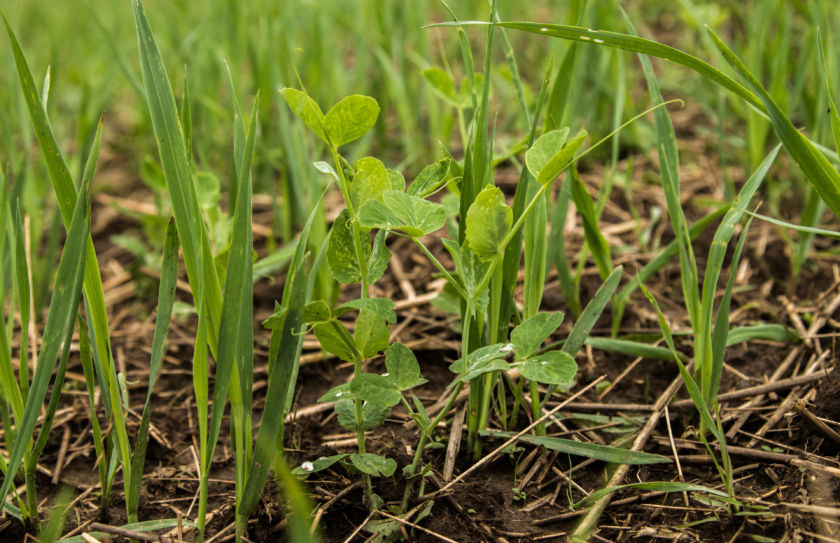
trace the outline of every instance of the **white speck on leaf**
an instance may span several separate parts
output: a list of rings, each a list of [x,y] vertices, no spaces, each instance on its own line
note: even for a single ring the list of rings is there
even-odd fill
[[[585,40],[587,41],[591,39],[590,37],[583,35],[581,35],[580,38],[581,40]]]
[[[306,472],[311,472],[314,470],[314,466],[312,462],[306,461],[308,462],[303,462],[300,467],[302,468],[300,469]]]
[[[605,41],[597,38],[593,39],[594,43],[603,44],[604,42]]]
[[[335,395],[337,398],[342,396],[343,394],[343,392],[337,392]]]
[[[547,27],[542,27],[540,30],[543,32],[547,32],[548,31]]]
[[[381,375],[384,377],[388,377],[389,375],[389,373],[387,372]]]
[[[541,360],[540,365],[543,366],[547,365],[548,362],[546,361],[542,361]]]

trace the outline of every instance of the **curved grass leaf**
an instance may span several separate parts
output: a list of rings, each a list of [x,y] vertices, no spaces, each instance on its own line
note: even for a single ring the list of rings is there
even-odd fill
[[[603,488],[594,492],[582,500],[574,504],[573,509],[577,509],[595,501],[604,496],[615,492],[622,489],[632,489],[659,492],[701,492],[724,498],[728,497],[727,494],[718,490],[701,485],[689,483],[677,482],[667,482],[660,482],[633,483],[607,488]]]
[[[710,64],[690,54],[675,48],[650,40],[627,34],[575,26],[528,22],[511,22],[489,23],[482,21],[470,21],[468,22],[459,22],[458,25],[484,25],[491,24],[540,35],[563,39],[576,42],[615,48],[661,58],[679,64],[696,72],[706,78],[713,81],[732,92],[764,113],[764,106],[759,98],[742,85]],[[453,23],[441,23],[433,26],[453,26]]]
[[[777,134],[792,157],[797,163],[810,183],[814,186],[820,195],[835,215],[840,217],[840,173],[815,146],[815,145],[798,131],[790,120],[757,79],[744,64],[712,30],[707,28],[712,39],[725,58],[745,79],[762,101]]]
[[[567,454],[585,457],[617,464],[643,465],[672,462],[670,458],[660,455],[635,451],[619,448],[553,437],[543,436],[524,435],[519,438],[520,441]],[[483,436],[508,439],[517,434],[510,432],[486,430],[479,433]]]

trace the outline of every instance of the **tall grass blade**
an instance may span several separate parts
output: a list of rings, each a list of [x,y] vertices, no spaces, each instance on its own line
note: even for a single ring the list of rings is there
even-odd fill
[[[82,290],[86,253],[83,249],[89,237],[89,221],[90,213],[89,190],[86,186],[85,194],[77,199],[72,218],[67,240],[58,267],[56,282],[45,327],[37,364],[22,415],[16,427],[16,436],[9,453],[7,468],[0,491],[0,504],[5,505],[5,501],[23,457],[32,440],[36,424],[62,344],[71,340],[74,321]]]
[[[606,279],[610,275],[612,268],[612,261],[610,253],[610,248],[598,226],[598,216],[593,201],[579,175],[576,164],[570,168],[571,179],[571,195],[577,209],[581,216],[586,241],[602,279]]]
[[[696,340],[697,369],[707,404],[713,404],[715,399],[728,329],[728,301],[731,295],[731,284],[737,264],[734,259],[731,265],[731,277],[727,292],[721,301],[719,310],[718,319],[726,318],[725,325],[718,320],[713,326],[713,316],[718,280],[723,267],[728,245],[752,198],[762,183],[767,172],[775,160],[781,147],[781,143],[772,150],[746,182],[716,231],[708,255],[701,296],[700,321],[695,324],[697,333],[705,336]],[[725,332],[720,326],[726,326]],[[718,338],[713,341],[716,333]]]
[[[124,415],[120,404],[117,380],[112,357],[103,287],[92,239],[88,236],[85,250],[84,290],[86,311],[91,324],[94,363],[100,378],[106,414],[113,417],[122,461],[127,466],[129,462],[129,447]],[[69,231],[77,199],[76,189],[57,143],[27,63],[16,37],[4,15],[0,12],[3,18],[12,47],[19,80],[28,110],[61,212],[65,227]],[[92,178],[98,155],[102,121],[100,117],[99,128],[85,166],[83,178]]]
[[[707,29],[713,40],[726,59],[748,83],[760,98],[764,105],[776,132],[791,156],[797,163],[810,183],[814,186],[828,206],[836,216],[840,217],[840,173],[816,147],[813,143],[800,133],[763,86],[744,64],[719,37],[711,29]]]
[[[218,341],[218,333],[221,316],[221,287],[216,273],[208,236],[201,214],[191,168],[187,155],[174,98],[162,59],[142,4],[141,0],[132,0],[144,86],[152,124],[164,174],[171,200],[188,277],[191,285],[197,285],[199,269],[204,273],[203,288],[204,301],[211,322],[208,328],[208,339],[211,351],[215,354]],[[200,256],[203,260],[200,268],[198,261]]]
[[[154,336],[153,337],[147,393],[130,468],[132,473],[130,488],[126,489],[127,510],[136,514],[139,503],[140,488],[145,462],[151,413],[151,398],[156,379],[162,364],[165,347],[165,342],[170,323],[175,296],[175,290],[178,268],[178,239],[174,221],[171,220],[166,232],[161,269],[161,277],[159,285]]]
[[[652,277],[673,259],[679,251],[679,240],[674,240],[665,247],[647,264],[643,267],[631,281],[627,283],[617,295],[613,302],[613,335],[617,334],[623,314],[631,294],[638,289],[640,285]],[[689,227],[688,233],[690,241],[696,240],[704,230],[730,210],[731,204],[725,204],[697,221]]]
[[[623,269],[622,266],[618,266],[606,279],[596,292],[592,299],[587,305],[573,327],[562,349],[562,351],[574,357],[584,344],[586,339],[612,296],[620,281]]]

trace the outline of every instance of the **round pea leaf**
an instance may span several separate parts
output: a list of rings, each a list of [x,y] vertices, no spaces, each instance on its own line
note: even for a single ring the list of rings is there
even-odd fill
[[[562,323],[564,316],[562,312],[552,313],[542,312],[530,317],[514,328],[511,334],[510,339],[513,344],[517,355],[522,359],[528,358],[539,348],[543,341],[551,335]]]
[[[546,384],[557,385],[569,385],[573,383],[577,372],[578,367],[572,356],[567,353],[560,351],[549,351],[551,352],[536,356],[524,362],[519,368],[521,374],[528,379],[534,381]]]
[[[324,116],[324,125],[329,136],[329,141],[333,147],[337,148],[361,137],[369,131],[375,124],[379,114],[380,108],[376,100],[368,96],[352,95],[344,98],[334,105]]]
[[[370,453],[354,453],[349,456],[351,464],[364,473],[374,476],[384,476],[389,477],[394,474],[397,465],[395,460]]]
[[[466,238],[470,246],[481,261],[488,262],[499,256],[502,252],[501,243],[510,230],[512,222],[512,210],[505,203],[504,195],[498,187],[492,186],[486,186],[477,196],[467,212],[466,221]]]

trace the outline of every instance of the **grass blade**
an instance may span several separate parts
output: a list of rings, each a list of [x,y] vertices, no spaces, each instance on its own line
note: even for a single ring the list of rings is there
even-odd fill
[[[760,98],[764,105],[776,132],[791,156],[797,163],[810,183],[814,186],[828,206],[836,216],[840,217],[840,173],[816,147],[811,141],[801,134],[758,80],[731,50],[711,29],[707,29],[713,40],[726,59],[744,78]]]
[[[612,262],[609,245],[598,227],[598,218],[594,203],[579,175],[575,164],[570,170],[571,176],[571,195],[577,209],[581,215],[586,242],[594,259],[602,279],[607,279],[612,269]]]
[[[587,337],[609,301],[610,298],[620,282],[623,268],[620,266],[613,271],[599,288],[592,299],[584,309],[571,331],[562,349],[562,351],[574,357],[584,344]]]
[[[571,455],[580,456],[617,464],[642,465],[662,463],[668,463],[672,461],[670,458],[660,455],[634,451],[626,449],[553,437],[524,435],[519,438],[519,441],[543,447],[547,449]],[[509,439],[517,433],[490,430],[480,432],[482,436]]]
[[[154,332],[151,355],[148,388],[131,463],[131,486],[126,491],[127,509],[136,514],[139,503],[140,487],[145,461],[149,430],[151,411],[151,396],[162,362],[165,349],[165,342],[171,318],[175,295],[175,287],[178,269],[178,239],[174,221],[170,221],[165,237]]]
[[[9,454],[7,469],[0,491],[0,504],[5,504],[5,500],[24,455],[31,441],[53,371],[56,365],[59,349],[65,341],[69,342],[72,335],[74,320],[80,299],[84,273],[84,264],[87,253],[82,249],[89,238],[89,223],[90,209],[89,194],[86,189],[86,195],[77,199],[66,244],[59,263],[55,288],[45,327],[37,365],[32,381],[32,385],[16,430],[16,437]]]
[[[199,268],[204,275],[203,285],[205,302],[211,322],[208,331],[210,349],[215,355],[221,314],[221,289],[213,260],[208,236],[201,214],[191,168],[187,155],[174,98],[163,62],[141,1],[132,0],[139,50],[147,103],[164,174],[171,200],[188,277],[191,285],[197,285]],[[198,262],[200,256],[203,260],[201,268]]]
[[[88,235],[85,251],[84,290],[86,312],[91,323],[94,363],[100,375],[100,385],[103,389],[103,398],[107,416],[113,416],[122,461],[128,466],[128,440],[124,417],[119,400],[116,375],[112,358],[103,286],[92,240]],[[21,47],[5,16],[1,12],[12,47],[19,80],[30,116],[66,228],[69,232],[77,199],[76,189],[57,143]],[[83,178],[86,185],[92,177],[98,155],[102,124],[101,117],[97,133],[86,163]]]

